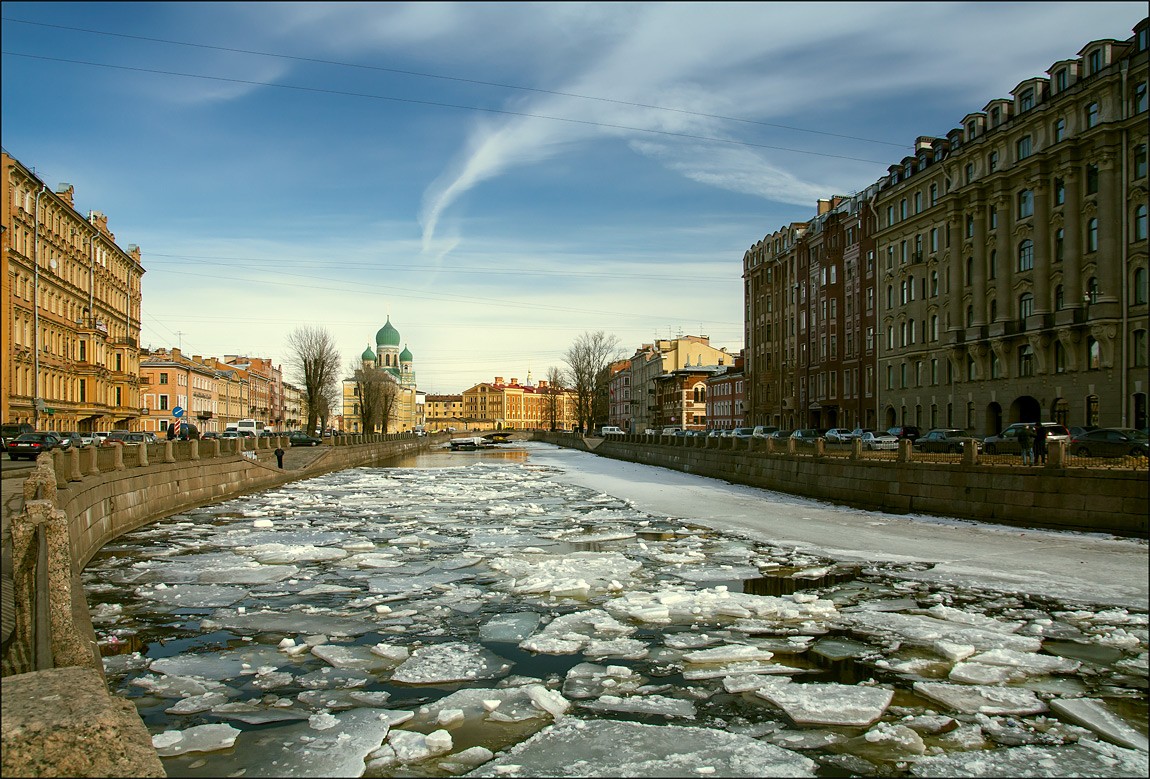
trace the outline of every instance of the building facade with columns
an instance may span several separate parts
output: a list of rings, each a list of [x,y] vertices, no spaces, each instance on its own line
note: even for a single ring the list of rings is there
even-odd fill
[[[1070,426],[1093,425],[1144,428],[1147,424],[1147,24],[1144,19],[1129,40],[1092,40],[1073,58],[1054,63],[1043,77],[1024,80],[1007,96],[991,100],[943,138],[918,138],[913,154],[891,166],[874,201],[879,225],[875,238],[880,278],[879,367],[880,425],[956,426],[986,436],[1015,421],[1055,421]]]

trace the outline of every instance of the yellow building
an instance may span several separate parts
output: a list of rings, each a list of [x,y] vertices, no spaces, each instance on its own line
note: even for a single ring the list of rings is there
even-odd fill
[[[2,198],[3,249],[0,262],[2,325],[0,329],[0,353],[4,361],[0,375],[0,419],[5,423],[28,422],[40,429],[89,431],[136,428],[141,412],[139,376],[139,344],[143,270],[139,247],[130,244],[126,251],[118,246],[103,214],[94,211],[83,217],[74,209],[74,187],[62,183],[53,191],[24,165],[4,152]]]
[[[494,382],[477,384],[462,394],[463,419],[470,430],[501,430],[506,429],[527,430],[572,429],[577,422],[575,391],[551,387],[544,380],[535,385],[529,379],[522,386],[516,377],[505,383],[503,377],[495,377]]]
[[[449,428],[459,430],[468,429],[463,417],[463,395],[434,395],[428,394],[424,402],[424,424],[426,429],[431,432],[448,430]]]
[[[140,369],[142,406],[141,430],[161,433],[175,420],[171,412],[177,406],[184,410],[183,421],[194,424],[202,432],[222,432],[230,422],[249,417],[252,405],[249,372],[232,364],[224,363],[213,357],[184,356],[179,348],[143,350]]]

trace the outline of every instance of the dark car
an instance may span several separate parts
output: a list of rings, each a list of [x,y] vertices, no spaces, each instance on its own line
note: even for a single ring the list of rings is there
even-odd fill
[[[961,453],[965,442],[973,437],[966,431],[961,429],[933,429],[915,440],[913,445],[915,449],[922,452],[945,453]]]
[[[1147,434],[1139,430],[1127,428],[1101,428],[1084,432],[1072,439],[1069,450],[1074,455],[1085,457],[1100,456],[1104,457],[1147,456],[1150,445]]]
[[[21,435],[35,431],[34,427],[28,423],[11,423],[0,426],[0,451],[6,450],[8,443]]]
[[[818,429],[805,428],[807,429],[796,429],[791,433],[790,438],[794,439],[797,443],[812,443],[818,438],[824,435],[825,431]]]
[[[910,439],[912,442],[918,439],[920,435],[920,431],[918,427],[913,425],[897,425],[887,429],[887,433],[901,439]]]
[[[68,450],[71,446],[71,441],[62,437],[58,434],[50,432],[34,432],[22,434],[8,443],[7,450],[11,461],[25,458],[35,460],[41,453],[55,449]]]
[[[294,432],[288,436],[290,446],[316,446],[322,444],[322,439],[312,436],[310,436],[303,432]]]

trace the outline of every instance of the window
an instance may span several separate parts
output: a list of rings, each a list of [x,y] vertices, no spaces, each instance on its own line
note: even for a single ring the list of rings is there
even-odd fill
[[[1098,250],[1098,218],[1092,218],[1087,221],[1087,252],[1094,252]]]
[[[998,225],[997,213],[997,209],[995,206],[991,206],[989,212],[989,226],[991,230],[997,229]]]
[[[168,384],[169,377],[167,373],[159,373],[159,384],[164,385]]]
[[[1088,55],[1089,75],[1096,75],[1102,68],[1102,52],[1100,49],[1096,49]]]
[[[939,248],[939,233],[938,228],[931,228],[930,233],[929,244],[931,252],[937,252]]]
[[[966,327],[972,327],[974,323],[974,309],[972,305],[968,305],[966,311]]]
[[[159,405],[158,410],[169,410],[169,396],[165,394],[158,395]]]
[[[1055,287],[1054,296],[1054,306],[1055,310],[1062,310],[1065,306],[1065,290],[1064,286],[1060,284]]]
[[[1097,194],[1099,189],[1099,170],[1098,166],[1091,164],[1086,164],[1085,171],[1086,194],[1089,195]]]
[[[1099,343],[1092,337],[1087,337],[1087,370],[1101,370],[1101,348]]]
[[[1055,232],[1054,261],[1056,263],[1061,263],[1064,258],[1064,248],[1065,244],[1063,228],[1058,228]]]
[[[1134,148],[1133,157],[1133,174],[1134,178],[1143,178],[1147,176],[1147,144],[1140,144]]]
[[[992,151],[988,156],[988,168],[991,173],[997,170],[998,164],[998,155],[997,151]]]
[[[1134,240],[1145,240],[1147,237],[1147,204],[1140,204],[1135,210],[1133,226],[1134,236]]]
[[[1030,377],[1034,376],[1034,352],[1031,346],[1028,344],[1020,347],[1018,355],[1019,359],[1018,374],[1021,377]]]
[[[971,120],[967,125],[967,140],[969,141],[975,139],[977,136],[977,121]]]
[[[1033,269],[1034,263],[1034,255],[1033,242],[1029,239],[1025,239],[1019,244],[1018,253],[1018,271],[1028,271]]]
[[[973,282],[973,257],[968,257],[966,263],[965,285],[968,287],[972,286]]]
[[[1147,330],[1140,329],[1133,332],[1133,350],[1132,357],[1133,367],[1146,367],[1148,362],[1147,353]]]
[[[914,213],[916,214],[921,213],[922,209],[922,193],[917,191],[914,195]]]
[[[894,206],[887,206],[886,218],[887,226],[890,226],[894,224]]]
[[[1066,121],[1064,118],[1060,118],[1055,121],[1053,134],[1054,142],[1057,143],[1063,141],[1066,136]]]
[[[988,277],[993,280],[997,278],[997,254],[996,250],[991,250],[988,262]]]
[[[1055,72],[1054,76],[1056,91],[1060,92],[1064,91],[1068,88],[1069,78],[1068,70],[1065,67]]]
[[[1018,192],[1018,214],[1019,218],[1025,218],[1033,215],[1033,194],[1031,190],[1027,189]]]
[[[937,204],[938,193],[938,189],[937,184],[931,184],[929,191],[929,200],[931,207]],[[1145,156],[1145,148],[1143,145],[1143,153]]]
[[[1087,282],[1087,301],[1089,304],[1093,304],[1097,303],[1100,292],[1099,284],[1096,277],[1091,277]]]
[[[1065,373],[1067,369],[1067,362],[1066,351],[1061,341],[1055,341],[1054,346],[1054,369],[1057,374]]]
[[[1056,206],[1065,204],[1065,187],[1063,179],[1057,177],[1054,181],[1054,202]]]
[[[991,351],[989,356],[990,364],[990,378],[995,379],[1002,378],[1000,362],[996,353]]]
[[[1133,301],[1135,305],[1145,305],[1148,301],[1148,274],[1146,268],[1137,268],[1134,273],[1133,280]]]
[[[965,232],[967,238],[973,238],[974,232],[974,217],[971,215],[967,215],[965,222]]]
[[[939,276],[937,271],[932,271],[930,278],[930,297],[936,297],[939,295]]]
[[[990,123],[991,127],[997,127],[1001,122],[1001,109],[996,107],[991,110],[990,115]]]
[[[900,220],[905,220],[908,214],[907,205],[907,200],[904,198],[900,200],[899,211],[899,216]]]
[[[967,164],[965,167],[965,180],[967,184],[971,183],[974,179],[974,168],[973,164]]]
[[[1033,315],[1034,311],[1034,298],[1032,293],[1028,292],[1021,294],[1018,300],[1019,312],[1019,319],[1024,324],[1027,317]]]
[[[1032,152],[1032,145],[1031,136],[1025,136],[1016,142],[1017,157],[1018,160],[1022,160],[1030,156]]]
[[[930,321],[930,341],[937,341],[939,337],[939,317],[936,315],[932,315]]]
[[[1034,105],[1034,90],[1028,88],[1021,93],[1019,97],[1019,108],[1020,112],[1032,109]]]
[[[1133,109],[1136,114],[1147,111],[1147,82],[1140,82],[1134,86]]]
[[[1099,123],[1100,117],[1100,108],[1098,102],[1092,102],[1085,107],[1085,118],[1086,128],[1093,128]]]

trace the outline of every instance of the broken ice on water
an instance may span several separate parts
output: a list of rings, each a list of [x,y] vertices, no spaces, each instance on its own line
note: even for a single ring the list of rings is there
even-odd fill
[[[83,572],[103,646],[127,652],[105,659],[106,674],[119,693],[142,703],[171,775],[487,776],[580,775],[800,776],[823,772],[868,775],[988,775],[994,771],[1030,775],[1099,775],[1143,767],[1146,737],[1147,622],[1144,612],[1043,602],[979,590],[978,583],[922,581],[923,563],[836,561],[812,552],[710,531],[677,519],[644,514],[626,501],[564,482],[562,470],[548,465],[455,460],[450,468],[352,469],[191,512],[118,539]],[[791,595],[757,595],[766,576],[786,576]]]

